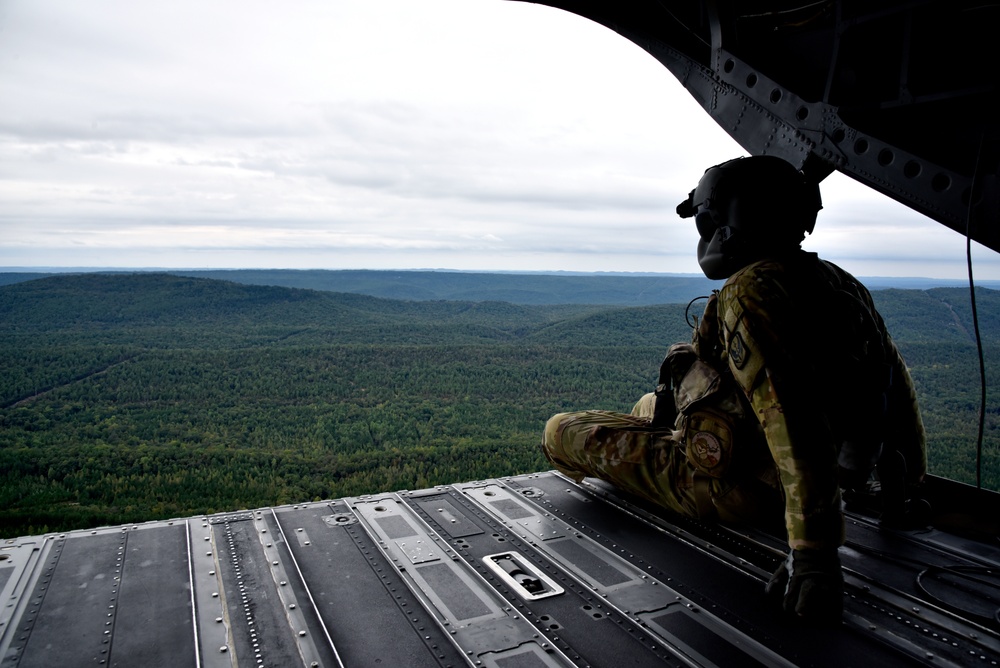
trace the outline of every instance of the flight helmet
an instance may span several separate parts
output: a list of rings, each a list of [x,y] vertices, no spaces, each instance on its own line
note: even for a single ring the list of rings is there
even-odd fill
[[[707,169],[696,187],[676,209],[681,218],[694,217],[699,234],[698,255],[699,264],[707,277],[714,280],[725,279],[751,262],[797,248],[807,233],[813,232],[817,213],[822,207],[818,185],[809,181],[787,161],[774,156],[752,156],[728,161]]]

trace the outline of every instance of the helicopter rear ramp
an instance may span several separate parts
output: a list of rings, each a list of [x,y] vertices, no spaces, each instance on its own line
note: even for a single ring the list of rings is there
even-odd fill
[[[844,624],[835,630],[804,627],[771,610],[764,599],[763,584],[784,556],[780,538],[752,531],[657,515],[592,480],[578,485],[552,471],[441,487],[10,540],[0,545],[0,667],[73,666],[463,666],[518,668],[577,666],[995,666],[1000,658],[1000,626],[997,622],[1000,545],[936,530],[890,531],[862,513],[848,514],[848,543],[841,551],[847,582]]]

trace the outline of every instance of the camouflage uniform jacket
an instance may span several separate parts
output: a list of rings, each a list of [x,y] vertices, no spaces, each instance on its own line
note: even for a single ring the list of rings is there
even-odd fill
[[[728,367],[759,420],[780,475],[785,501],[785,522],[791,548],[823,548],[840,546],[844,537],[839,477],[845,449],[863,460],[869,472],[885,447],[900,451],[906,459],[909,482],[918,483],[926,471],[925,436],[910,376],[866,289],[848,273],[812,254],[796,250],[791,254],[750,264],[728,278],[694,338],[700,356],[716,359],[722,368]]]

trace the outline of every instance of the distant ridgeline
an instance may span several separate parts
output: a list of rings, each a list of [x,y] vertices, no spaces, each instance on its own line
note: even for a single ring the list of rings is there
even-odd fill
[[[344,496],[506,475],[549,468],[537,448],[544,419],[556,412],[590,407],[624,411],[654,384],[660,360],[669,343],[690,338],[683,306],[713,286],[693,278],[665,277],[485,275],[441,272],[403,272],[397,287],[409,291],[408,301],[330,291],[331,281],[318,290],[247,284],[256,272],[218,272],[235,282],[158,273],[66,274],[8,282],[0,288],[0,535],[11,536]],[[877,290],[876,300],[915,377],[930,438],[933,473],[974,483],[978,373],[967,289]],[[1000,345],[1000,291],[976,290],[991,388],[996,386]],[[987,414],[983,485],[1000,489],[1000,403],[991,397]],[[394,272],[258,272],[304,279],[344,274],[387,290]],[[659,306],[598,306],[609,301],[626,302],[654,294]],[[563,301],[556,305],[515,304],[513,294],[525,301]],[[460,290],[477,298],[443,300]]]
[[[252,285],[265,285],[362,294],[391,299],[414,300],[502,301],[517,304],[597,304],[631,306],[684,303],[721,286],[722,281],[711,281],[699,275],[643,274],[580,274],[557,272],[542,274],[458,272],[454,271],[362,270],[215,270],[189,271],[171,270],[169,274],[223,280]],[[871,289],[899,288],[906,289],[927,289],[937,287],[964,287],[963,280],[867,277],[862,280]],[[57,274],[20,272],[16,273],[0,273],[0,285]],[[1000,281],[979,281],[980,286],[1000,289]]]

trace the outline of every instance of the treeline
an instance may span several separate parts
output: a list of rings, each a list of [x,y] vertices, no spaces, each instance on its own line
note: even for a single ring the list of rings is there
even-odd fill
[[[635,306],[683,303],[721,286],[722,281],[711,281],[700,275],[625,273],[600,273],[578,274],[562,272],[542,274],[505,273],[482,273],[462,271],[388,270],[332,270],[232,269],[228,270],[170,270],[170,274],[247,284],[362,294],[396,300],[499,301],[517,304],[597,304],[619,306]],[[965,288],[967,281],[960,279],[860,277],[870,289],[901,288],[911,290],[924,290],[941,286]],[[0,286],[59,274],[47,273],[0,273]],[[1000,288],[1000,280],[984,280],[979,284],[996,289]]]
[[[274,286],[346,293],[356,293],[397,300],[489,301],[519,304],[594,304],[636,306],[669,303],[683,303],[720,285],[720,281],[710,281],[702,276],[628,274],[624,275],[604,274],[577,275],[565,273],[542,274],[454,272],[443,271],[337,270],[216,270],[170,271],[173,275],[212,279],[253,285]],[[0,285],[43,277],[53,274],[0,273]]]
[[[628,411],[637,398],[652,388],[666,344],[690,337],[682,305],[634,308],[576,306],[530,307],[488,302],[397,302],[366,297],[145,274],[137,275],[58,277],[0,287],[0,534],[10,536],[402,489],[548,469],[538,447],[542,425],[553,412],[590,408]],[[931,467],[935,473],[967,482],[975,480],[974,442],[978,392],[976,357],[961,291],[883,291],[875,295],[914,373],[931,439]],[[990,400],[983,478],[992,489],[999,488],[997,401]],[[1000,355],[999,324],[988,314],[983,327],[990,361]],[[979,312],[1000,313],[996,292],[983,291]],[[997,365],[989,365],[991,385],[996,386]]]

